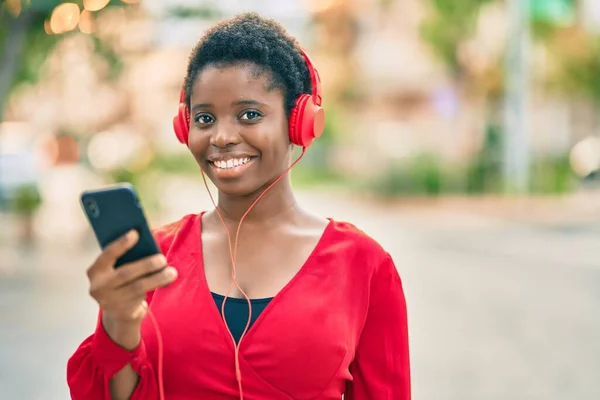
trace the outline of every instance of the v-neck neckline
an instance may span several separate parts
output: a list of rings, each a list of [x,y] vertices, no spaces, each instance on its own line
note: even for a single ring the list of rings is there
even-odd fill
[[[244,336],[240,345],[240,351],[245,346],[262,323],[267,317],[272,308],[276,306],[285,297],[285,293],[306,273],[313,261],[320,251],[326,239],[333,231],[334,223],[333,218],[327,218],[328,222],[316,244],[309,255],[300,268],[286,284],[275,294]],[[210,313],[216,321],[225,337],[230,340],[231,336],[225,322],[215,304],[206,276],[203,253],[202,230],[202,221],[203,215],[207,212],[203,211],[197,215],[198,222],[194,231],[198,238],[194,241],[196,257],[194,257],[195,263],[200,267],[198,272],[200,276],[202,296],[212,305]],[[233,342],[229,340],[228,341],[233,347]]]

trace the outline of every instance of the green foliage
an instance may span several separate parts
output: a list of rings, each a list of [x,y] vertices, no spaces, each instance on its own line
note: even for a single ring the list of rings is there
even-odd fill
[[[570,166],[569,160],[567,156],[557,157],[552,156],[538,159],[534,161],[531,170],[531,181],[530,189],[533,194],[564,194],[573,190],[577,182],[577,180]]]
[[[11,210],[17,214],[21,215],[28,216],[32,215],[38,208],[41,204],[42,200],[39,192],[36,186],[30,185],[19,187],[16,191],[10,205]]]
[[[207,4],[203,4],[195,7],[192,7],[180,5],[169,8],[168,13],[169,16],[174,18],[183,19],[191,18],[196,19],[208,19],[208,20],[221,18],[223,15],[221,11],[214,5]]]
[[[545,83],[547,89],[556,90],[568,96],[574,96],[588,99],[600,107],[600,44],[600,36],[589,33],[580,25],[576,17],[578,3],[574,0],[532,0],[532,29],[535,38],[544,43],[556,66],[555,72]]]
[[[445,64],[454,74],[459,74],[461,68],[457,54],[457,50],[460,44],[473,35],[480,9],[487,4],[498,0],[427,0],[431,13],[430,17],[421,25],[421,35]]]
[[[502,132],[496,124],[490,124],[487,129],[483,145],[479,153],[465,165],[445,165],[437,156],[430,154],[421,154],[406,162],[393,164],[373,181],[367,184],[367,189],[376,195],[383,197],[409,196],[414,195],[435,196],[454,193],[471,194],[500,194],[504,192],[502,164]],[[568,157],[538,157],[532,161],[529,191],[534,194],[563,194],[572,190],[576,181],[570,167]]]
[[[10,94],[16,87],[24,83],[34,84],[38,82],[42,65],[57,44],[66,36],[79,34],[76,30],[60,35],[49,35],[45,32],[44,23],[49,19],[54,8],[58,5],[67,2],[60,0],[31,0],[28,6],[24,7],[17,20],[0,5],[0,58],[4,53],[6,48],[17,43],[23,43],[23,47],[16,52],[17,60],[12,71],[1,71],[2,79],[8,79],[8,92],[0,92],[0,115],[2,115],[2,107]],[[96,36],[90,35],[93,41],[95,54],[107,61],[110,68],[108,79],[114,79],[119,76],[122,68],[122,63],[118,54]],[[14,31],[13,23],[26,23],[26,29],[22,31],[25,37],[20,39]],[[124,3],[117,1],[111,1],[100,13],[112,7],[123,6]],[[83,0],[69,1],[77,4],[83,9]],[[1,81],[0,86],[4,85]]]
[[[442,193],[444,184],[446,179],[446,170],[441,165],[437,156],[429,154],[423,154],[413,158],[407,162],[398,162],[390,164],[383,173],[367,183],[366,188],[375,194],[384,197],[391,197],[413,195],[421,195],[436,196]]]
[[[53,35],[47,35],[44,30],[44,25],[45,15],[37,13],[31,16],[29,28],[27,30],[27,35],[24,41],[25,46],[24,51],[20,52],[21,56],[19,61],[16,75],[14,76],[13,87],[17,84],[26,82],[31,83],[35,83],[38,77],[40,68],[54,46],[58,41],[60,37]],[[11,26],[8,20],[11,16],[5,14],[0,17],[1,22],[0,25],[0,55],[9,40],[14,39],[9,31]]]
[[[22,1],[22,3],[29,3],[23,8],[27,11],[44,14],[48,17],[54,8],[58,5],[64,3],[74,3],[78,5],[80,9],[83,9],[83,0],[30,0],[26,1]],[[124,2],[117,0],[110,0],[110,1],[105,8],[125,6],[128,6],[128,4]]]
[[[600,108],[600,38],[591,39],[587,50],[582,56],[564,57],[561,58],[562,69],[557,76],[557,80],[555,86],[566,92],[587,98],[594,102]]]
[[[534,21],[546,22],[553,25],[560,24],[558,25],[571,24],[575,18],[576,0],[530,0],[531,12],[531,20]]]
[[[299,164],[291,172],[292,182],[294,187],[304,188],[306,187],[329,186],[327,187],[336,186],[347,186],[348,183],[346,177],[332,169],[327,168],[323,169],[313,167],[309,167]]]
[[[385,198],[412,196],[437,196],[447,194],[503,194],[500,164],[487,162],[484,157],[478,157],[472,161],[465,167],[445,165],[430,155],[421,155],[406,163],[396,163],[391,165],[380,175],[368,183],[363,188],[378,196]],[[547,157],[537,159],[531,168],[530,193],[535,194],[553,195],[567,193],[572,190],[576,182],[567,159],[560,157]]]
[[[91,34],[93,35],[89,35],[93,43],[94,47],[94,54],[102,59],[107,62],[109,68],[108,75],[103,77],[108,80],[114,82],[119,78],[124,67],[124,63],[121,56],[111,48],[108,44],[101,40],[95,35]]]
[[[502,132],[496,124],[489,123],[486,130],[482,147],[478,153],[473,159],[469,161],[466,167],[466,189],[467,193],[492,193],[502,191],[502,157],[503,153]]]
[[[161,152],[157,152],[146,169],[149,171],[156,171],[167,174],[186,175],[194,175],[199,174],[200,168],[191,153],[186,151],[181,153],[171,154],[165,154]]]

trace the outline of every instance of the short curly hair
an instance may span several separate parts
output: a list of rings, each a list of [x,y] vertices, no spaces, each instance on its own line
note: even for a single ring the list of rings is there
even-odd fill
[[[297,98],[303,93],[312,94],[312,84],[309,71],[296,39],[287,33],[285,29],[275,20],[265,18],[252,11],[218,23],[206,32],[191,52],[184,85],[186,104],[190,105],[191,92],[195,81],[204,68],[211,66],[243,65],[249,63],[257,65],[257,74],[270,73],[269,90],[278,89],[282,91],[284,96],[284,106],[288,119]]]

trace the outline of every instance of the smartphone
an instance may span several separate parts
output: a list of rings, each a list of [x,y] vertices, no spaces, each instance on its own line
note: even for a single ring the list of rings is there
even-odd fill
[[[101,189],[81,192],[80,202],[98,242],[102,249],[127,232],[134,229],[139,233],[139,239],[135,246],[117,260],[115,264],[115,269],[127,263],[133,262],[160,252],[152,234],[139,198],[133,186],[127,183],[122,183],[109,186]]]

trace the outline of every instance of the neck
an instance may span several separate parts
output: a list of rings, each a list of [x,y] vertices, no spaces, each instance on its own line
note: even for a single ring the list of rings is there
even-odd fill
[[[283,178],[267,191],[258,201],[244,219],[244,225],[249,224],[264,223],[272,220],[295,208],[297,204],[291,185],[289,174],[286,174]],[[249,208],[264,191],[269,186],[266,185],[255,192],[246,196],[234,196],[219,192],[217,209],[226,223],[237,226],[242,218]]]

